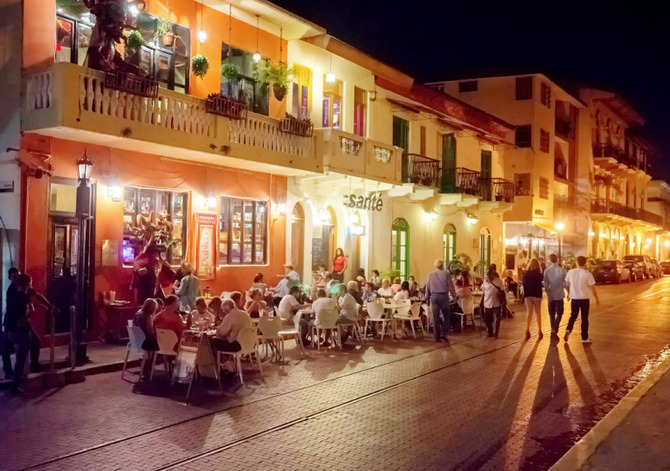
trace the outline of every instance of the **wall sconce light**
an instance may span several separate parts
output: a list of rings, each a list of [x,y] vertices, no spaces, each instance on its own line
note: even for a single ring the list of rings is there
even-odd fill
[[[478,221],[478,217],[471,213],[467,213],[466,218],[468,225],[473,225],[477,223]]]
[[[588,237],[593,237],[595,236],[595,232],[594,231],[590,231],[588,235],[590,236]]]
[[[652,240],[651,238],[647,238],[646,241],[647,244],[651,244]]]
[[[629,247],[630,245],[630,247],[632,250],[635,246],[635,242],[630,242]]]
[[[560,221],[557,221],[555,225],[555,229],[559,232],[561,232],[566,229],[564,228],[566,227],[564,222]]]
[[[261,55],[259,51],[259,25],[260,15],[256,15],[257,20],[256,37],[256,51],[253,55],[253,59],[254,63],[258,63],[261,59]]]
[[[279,214],[283,216],[286,215],[287,207],[286,208],[286,203],[279,203],[278,206]]]
[[[326,74],[326,78],[325,79],[327,83],[334,83],[336,82],[336,78],[334,73],[330,72]]]
[[[205,30],[201,30],[197,33],[197,37],[200,43],[204,43],[207,39],[207,33]]]
[[[330,215],[328,211],[325,209],[323,208],[319,210],[319,220],[323,223],[325,223],[329,221],[330,219]]]
[[[664,247],[670,247],[670,241],[667,241],[667,239],[664,243]]]
[[[351,218],[350,220],[352,225],[357,226],[359,226],[361,223],[361,219],[360,214],[356,211],[351,214]]]
[[[122,190],[121,186],[117,183],[111,183],[108,187],[108,196],[112,202],[119,202],[121,199],[121,194]]]
[[[375,102],[377,97],[377,93],[376,88],[374,89],[369,91],[369,98],[370,102]]]
[[[203,201],[202,199],[203,206],[205,206],[208,210],[212,211],[216,209],[216,205],[217,201],[216,197],[211,195],[209,196],[203,196]]]
[[[436,213],[432,211],[430,212],[425,212],[425,216],[428,221],[434,221],[437,217],[437,213]]]

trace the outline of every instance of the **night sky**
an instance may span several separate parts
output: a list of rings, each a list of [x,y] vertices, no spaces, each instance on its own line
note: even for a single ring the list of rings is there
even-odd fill
[[[544,73],[559,83],[579,83],[620,93],[646,120],[642,134],[652,142],[662,155],[651,163],[653,175],[670,181],[670,154],[666,150],[670,143],[670,8],[657,1],[594,0],[553,2],[544,0],[508,2],[487,0],[383,2],[379,0],[338,0],[334,1],[274,0],[277,4],[327,29],[330,34],[423,81],[507,74]]]

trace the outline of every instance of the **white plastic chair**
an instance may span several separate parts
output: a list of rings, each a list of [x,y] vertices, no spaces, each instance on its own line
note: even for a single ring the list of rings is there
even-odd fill
[[[339,334],[340,331],[337,322],[339,315],[338,311],[335,309],[328,309],[323,311],[322,311],[319,317],[320,324],[312,327],[311,345],[314,346],[315,340],[317,344],[317,350],[320,350],[320,332],[331,331],[331,339],[333,343],[337,343],[335,333]],[[341,341],[339,341],[340,349],[342,348]]]
[[[127,327],[129,339],[128,343],[122,371],[121,379],[125,380],[124,376],[126,371],[128,359],[131,353],[143,355],[138,379],[138,383],[141,379],[142,373],[143,372],[146,359],[146,351],[142,349],[142,345],[146,338],[145,334],[139,326],[133,326],[131,325]]]
[[[274,342],[278,356],[281,357],[283,348],[282,344],[283,340],[282,336],[279,334],[282,326],[282,319],[278,317],[272,317],[262,316],[259,317],[257,326],[261,334],[259,338],[265,346],[266,350],[266,356],[268,353],[268,346],[272,346]]]
[[[295,337],[296,347],[299,347],[302,353],[305,353],[299,322],[301,316],[296,314],[294,317],[294,328],[290,329],[280,330],[279,334],[282,338],[281,343],[282,353],[283,355],[284,343],[285,338]]]
[[[241,384],[244,384],[243,375],[241,364],[241,356],[248,355],[253,369],[253,355],[255,355],[263,381],[265,382],[259,353],[258,352],[258,338],[255,327],[249,328],[242,328],[238,334],[237,341],[241,346],[241,350],[237,352],[217,351],[217,366],[220,371],[221,365],[221,356],[230,356],[235,360],[238,374]]]
[[[369,302],[367,305],[368,318],[365,319],[365,331],[367,332],[369,322],[370,323],[381,323],[381,340],[383,340],[386,329],[386,325],[390,322],[390,319],[384,317],[384,303],[376,301],[374,302]]]
[[[414,325],[414,322],[418,321],[422,333],[425,337],[425,334],[422,321],[420,317],[420,311],[421,303],[417,302],[408,307],[406,314],[401,314],[399,313],[394,316],[394,325],[396,320],[401,321],[401,325],[404,329],[404,324],[406,321],[410,323],[414,338],[416,339],[416,333]],[[404,312],[405,307],[403,306],[402,308],[398,308],[398,310],[403,309]],[[395,330],[395,324],[394,326],[394,332]]]
[[[464,317],[469,317],[475,329],[479,332],[478,326],[476,325],[474,313],[475,309],[475,305],[474,300],[472,296],[470,296],[461,300],[460,304],[463,311]]]
[[[352,328],[354,336],[359,342],[362,346],[364,344],[364,340],[360,328],[358,324],[358,320],[360,317],[361,306],[357,303],[357,317],[356,321],[351,320],[347,318],[347,322],[337,324],[339,328],[339,332],[340,341],[342,338],[342,329],[347,328]]]
[[[156,338],[159,348],[159,349],[154,355],[150,375],[150,381],[152,380],[156,362],[158,355],[163,355],[166,374],[169,374],[168,357],[172,358],[176,358],[177,354],[174,348],[180,340],[174,331],[167,329],[156,329]]]

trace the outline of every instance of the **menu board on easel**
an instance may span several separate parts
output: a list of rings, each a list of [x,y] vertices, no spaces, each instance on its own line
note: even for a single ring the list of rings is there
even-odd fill
[[[196,241],[196,276],[202,280],[210,280],[215,278],[216,268],[216,239],[217,215],[210,213],[196,213],[195,216],[197,240]]]
[[[195,374],[197,357],[199,348],[202,338],[202,333],[187,330],[182,333],[179,345],[176,359],[174,364],[172,381],[183,383],[191,383]]]

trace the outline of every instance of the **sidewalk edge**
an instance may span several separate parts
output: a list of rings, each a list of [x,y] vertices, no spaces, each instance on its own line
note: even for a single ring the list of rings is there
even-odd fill
[[[639,403],[645,395],[661,378],[670,368],[670,356],[660,364],[629,393],[602,419],[564,455],[551,467],[549,471],[573,471],[581,469],[595,453],[597,449],[622,422]]]

